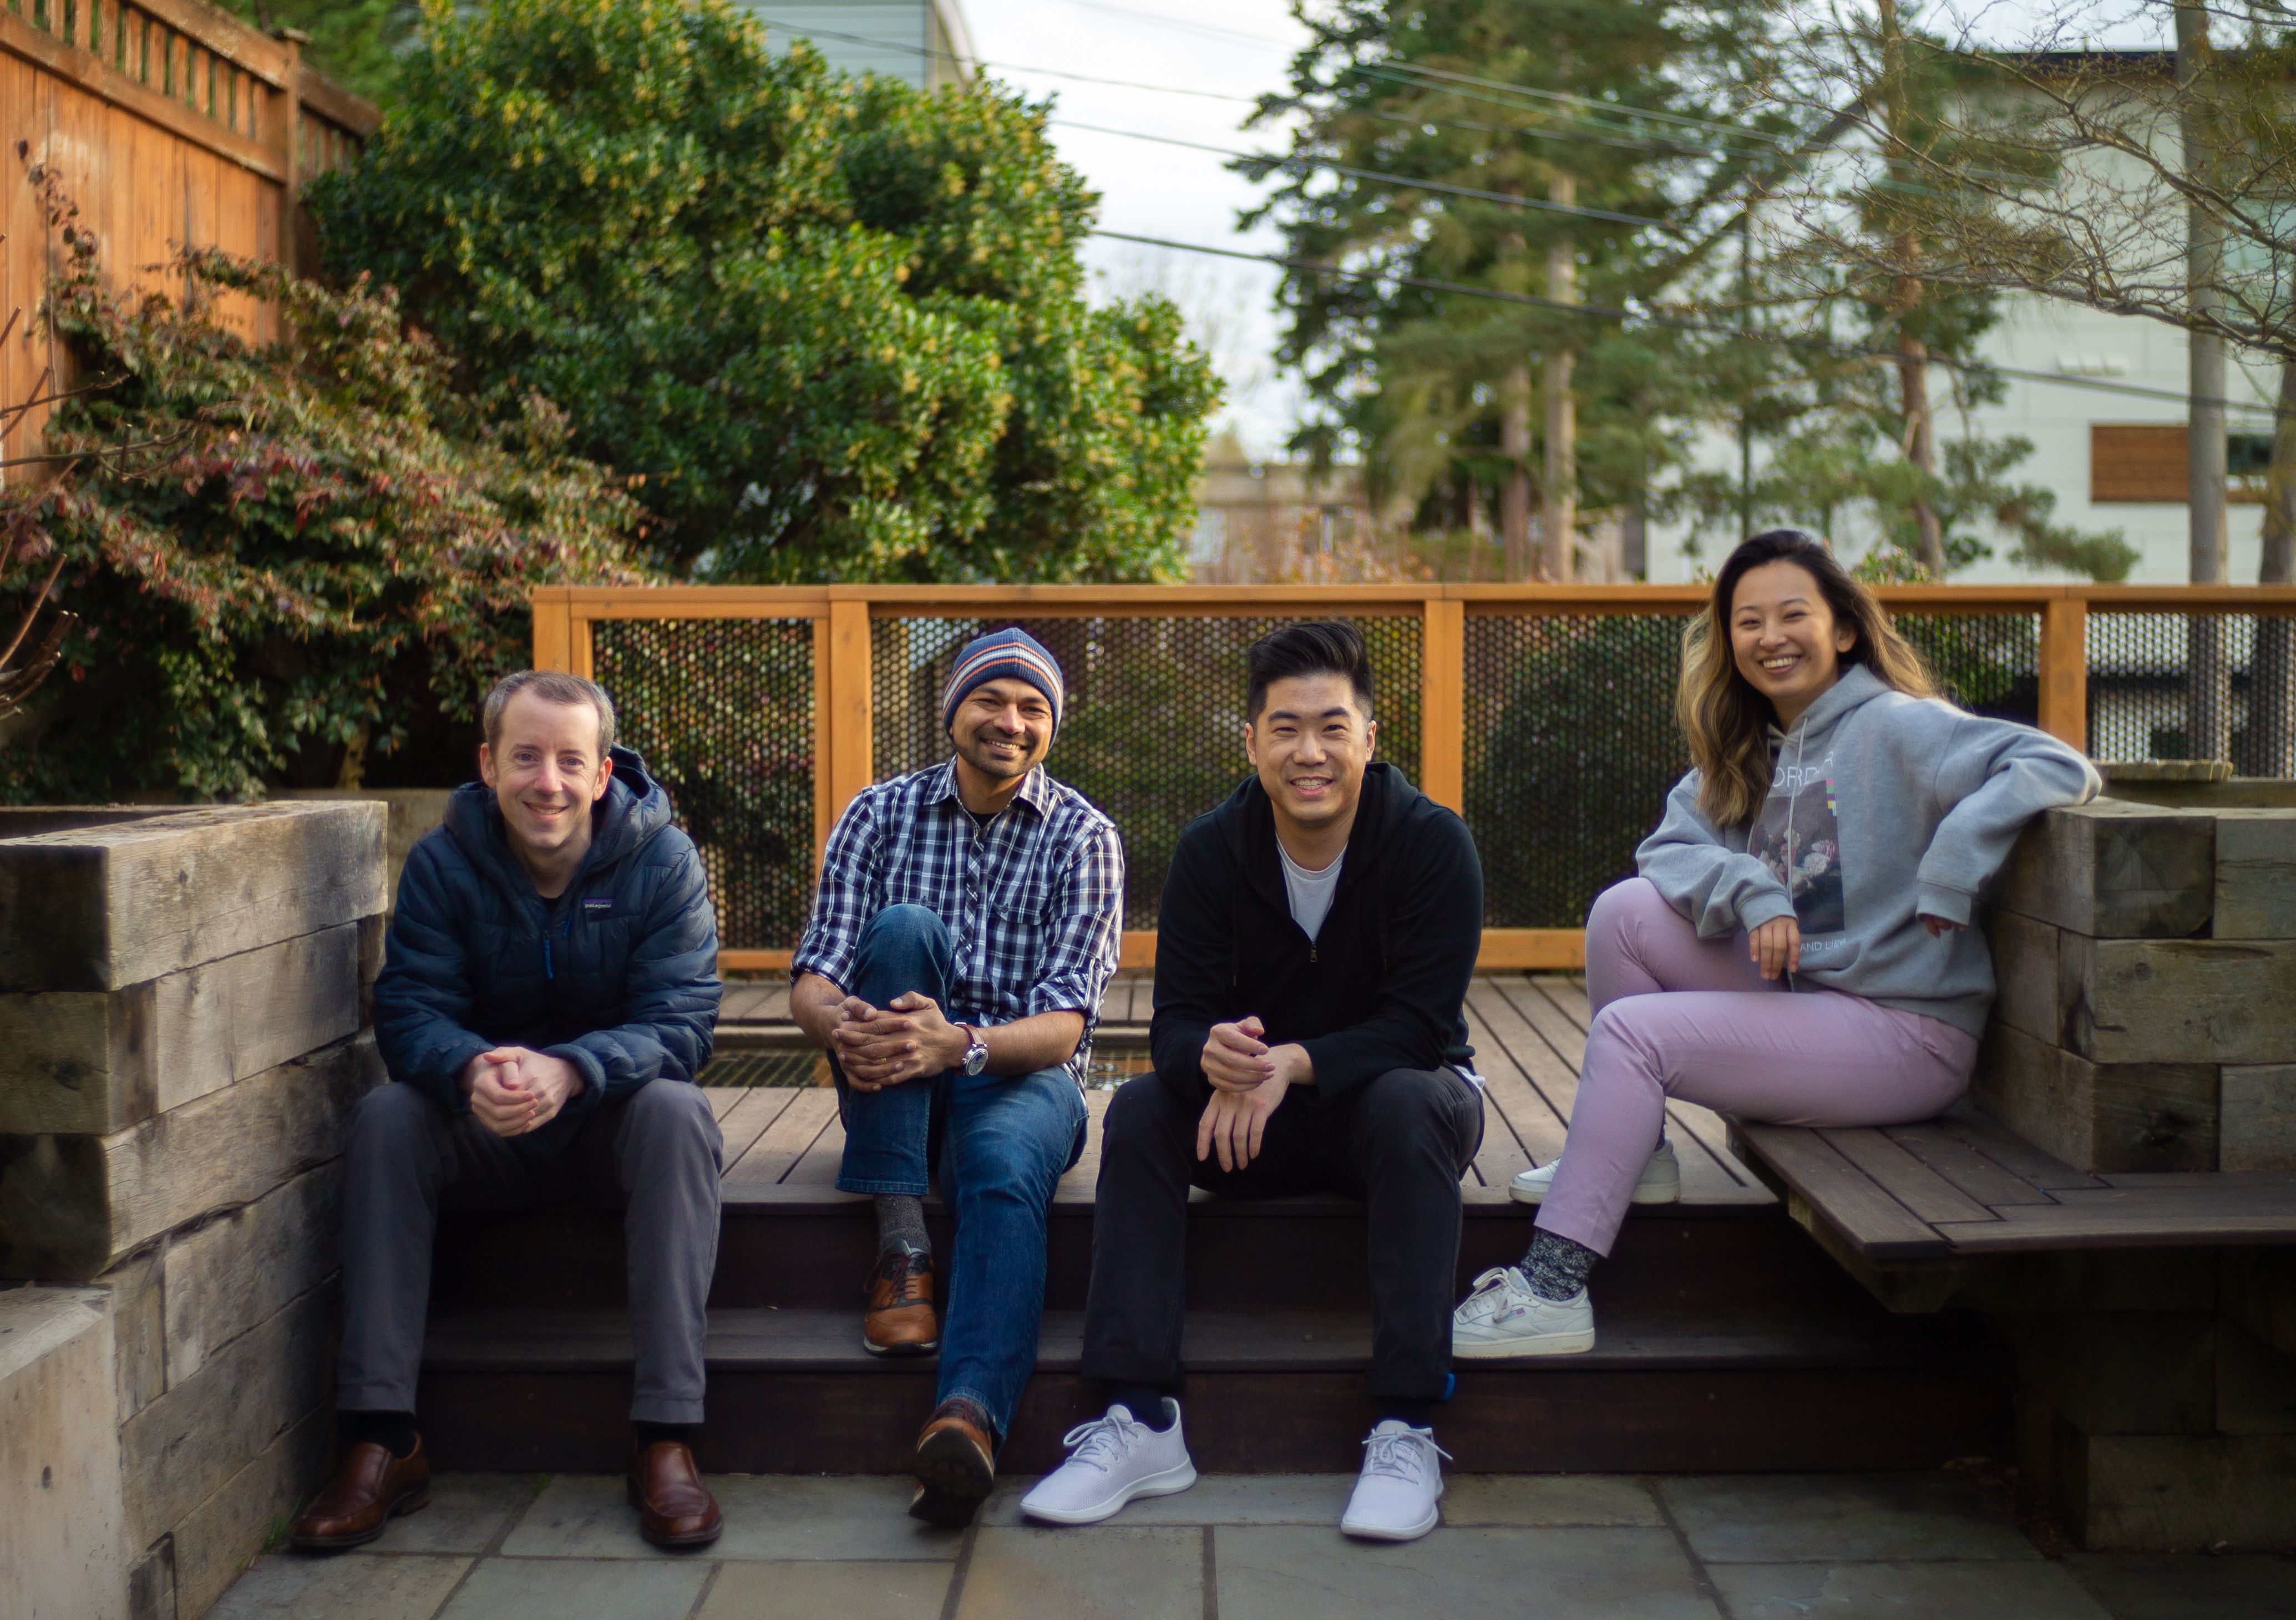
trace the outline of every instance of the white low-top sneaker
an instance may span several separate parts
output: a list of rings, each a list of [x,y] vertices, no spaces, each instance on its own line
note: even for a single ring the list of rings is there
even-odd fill
[[[1455,1359],[1488,1359],[1578,1354],[1591,1350],[1595,1341],[1594,1316],[1587,1290],[1583,1287],[1568,1301],[1549,1301],[1532,1292],[1519,1268],[1488,1269],[1476,1279],[1472,1292],[1454,1310],[1452,1354]]]
[[[1365,1539],[1405,1542],[1423,1536],[1439,1522],[1439,1502],[1444,1490],[1439,1460],[1448,1455],[1437,1445],[1431,1428],[1414,1428],[1398,1419],[1386,1419],[1376,1425],[1364,1444],[1366,1457],[1340,1526],[1345,1534]]]
[[[1679,1162],[1672,1143],[1663,1139],[1641,1172],[1630,1201],[1640,1206],[1677,1202],[1680,1197],[1681,1179]],[[1558,1158],[1550,1163],[1518,1173],[1509,1182],[1509,1196],[1516,1201],[1534,1205],[1542,1204],[1551,1189],[1562,1159]]]
[[[1062,1525],[1095,1524],[1109,1518],[1135,1498],[1177,1493],[1191,1487],[1198,1477],[1185,1447],[1177,1402],[1165,1397],[1171,1421],[1161,1433],[1149,1428],[1122,1404],[1111,1405],[1103,1418],[1074,1428],[1062,1438],[1070,1453],[1061,1467],[1040,1481],[1021,1501],[1022,1512],[1030,1518]]]

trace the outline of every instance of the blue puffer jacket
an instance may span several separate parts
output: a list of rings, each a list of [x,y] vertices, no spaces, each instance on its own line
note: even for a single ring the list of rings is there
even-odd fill
[[[543,900],[512,851],[492,791],[474,782],[454,792],[444,822],[414,846],[400,880],[385,961],[373,994],[378,1044],[391,1077],[415,1087],[453,1113],[469,1111],[456,1078],[472,1058],[497,1045],[521,1045],[572,1061],[587,1085],[544,1131],[562,1130],[608,1099],[632,1092],[656,1078],[693,1082],[709,1060],[722,988],[716,974],[718,937],[701,863],[689,838],[671,824],[671,804],[634,751],[615,747],[611,789],[596,809],[593,844],[574,880],[556,900]]]

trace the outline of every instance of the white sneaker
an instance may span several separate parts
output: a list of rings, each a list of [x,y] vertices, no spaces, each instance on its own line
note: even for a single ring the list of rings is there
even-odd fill
[[[1671,1141],[1663,1140],[1643,1168],[1630,1201],[1637,1205],[1663,1204],[1679,1200],[1681,1179],[1679,1162]],[[1516,1174],[1509,1183],[1509,1194],[1513,1200],[1533,1205],[1542,1204],[1551,1188],[1561,1162],[1559,1158],[1551,1163]]]
[[[1414,1428],[1398,1419],[1384,1419],[1364,1442],[1366,1457],[1340,1526],[1350,1537],[1403,1542],[1422,1537],[1439,1523],[1439,1501],[1444,1491],[1439,1460],[1447,1456],[1436,1444],[1431,1428]]]
[[[1587,1290],[1582,1287],[1569,1301],[1550,1301],[1533,1293],[1517,1267],[1489,1269],[1476,1278],[1473,1291],[1454,1310],[1452,1354],[1455,1359],[1489,1359],[1576,1354],[1592,1350],[1595,1341],[1594,1316]]]
[[[1194,1485],[1197,1476],[1185,1444],[1177,1402],[1165,1397],[1171,1421],[1160,1434],[1137,1420],[1124,1404],[1111,1405],[1103,1418],[1075,1427],[1062,1439],[1071,1452],[1062,1465],[1038,1483],[1023,1500],[1021,1507],[1027,1517],[1055,1524],[1078,1525],[1104,1521],[1135,1498],[1177,1493]]]

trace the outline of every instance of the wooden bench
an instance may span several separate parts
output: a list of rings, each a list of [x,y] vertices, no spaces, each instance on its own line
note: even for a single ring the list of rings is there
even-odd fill
[[[1948,1302],[1970,1262],[1988,1256],[2059,1250],[2296,1243],[2296,1173],[2089,1173],[2072,1167],[2028,1142],[1965,1103],[1942,1118],[1915,1125],[1872,1129],[1813,1130],[1731,1119],[1731,1148],[1786,1202],[1791,1214],[1892,1308],[1935,1310]]]

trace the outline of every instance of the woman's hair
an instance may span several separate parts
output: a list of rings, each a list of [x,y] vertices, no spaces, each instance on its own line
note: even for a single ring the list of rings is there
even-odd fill
[[[1719,828],[1750,824],[1767,794],[1773,776],[1766,731],[1776,716],[1770,702],[1737,671],[1729,626],[1734,593],[1748,570],[1774,561],[1790,561],[1811,574],[1836,623],[1854,630],[1857,641],[1839,659],[1843,669],[1864,665],[1886,686],[1915,697],[1933,696],[1934,685],[1923,659],[1896,632],[1884,609],[1868,588],[1844,570],[1824,542],[1800,530],[1775,529],[1747,538],[1725,561],[1705,609],[1685,628],[1677,708],[1693,763],[1702,773],[1700,810]]]

